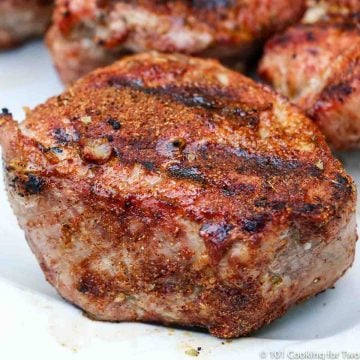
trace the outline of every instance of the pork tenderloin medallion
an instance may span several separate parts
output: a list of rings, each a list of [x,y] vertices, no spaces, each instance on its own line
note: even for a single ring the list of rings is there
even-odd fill
[[[267,43],[264,56],[259,67],[259,74],[278,91],[285,95],[317,123],[325,135],[330,145],[335,149],[349,149],[360,148],[360,22],[357,16],[342,17],[334,15],[326,20],[322,20],[314,24],[301,24],[291,28],[283,34],[275,37]]]
[[[0,0],[0,50],[14,46],[28,39],[42,35],[45,31],[50,23],[54,0]]]
[[[27,114],[26,120],[19,125],[6,110],[0,118],[0,142],[2,146],[8,194],[12,206],[47,279],[64,298],[80,307],[97,319],[112,321],[141,321],[202,327],[217,337],[228,338],[246,335],[279,317],[291,306],[330,287],[352,265],[356,237],[354,184],[341,165],[332,155],[317,127],[297,109],[269,89],[221,66],[218,62],[179,55],[148,53],[125,58],[109,67],[97,70],[79,81],[60,96],[54,97]]]
[[[160,1],[150,0],[134,0],[130,1],[120,0],[108,1],[86,0],[57,0],[53,25],[47,36],[47,42],[60,75],[64,82],[68,84],[95,68],[109,64],[125,54],[154,50],[170,53],[176,52],[223,59],[227,62],[238,62],[248,58],[259,46],[261,42],[276,32],[283,30],[300,19],[306,9],[305,0],[292,1],[286,0],[167,0]]]

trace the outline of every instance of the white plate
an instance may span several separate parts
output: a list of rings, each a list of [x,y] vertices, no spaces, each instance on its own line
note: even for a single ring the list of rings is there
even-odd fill
[[[62,300],[46,282],[34,257],[29,249],[12,213],[1,181],[0,191],[0,359],[20,359],[34,355],[39,359],[71,358],[86,359],[110,357],[114,359],[191,359],[188,350],[201,348],[198,359],[282,359],[316,359],[321,358],[348,359],[347,355],[353,355],[352,359],[360,359],[360,263],[359,258],[334,289],[321,294],[307,302],[292,309],[286,316],[250,337],[227,342],[214,338],[207,334],[144,324],[115,324],[95,322],[84,317],[80,310]],[[24,116],[22,106],[32,107],[62,90],[46,50],[39,41],[18,49],[0,54],[0,108],[8,107],[16,118],[21,120]],[[349,171],[360,184],[360,153],[341,154]]]

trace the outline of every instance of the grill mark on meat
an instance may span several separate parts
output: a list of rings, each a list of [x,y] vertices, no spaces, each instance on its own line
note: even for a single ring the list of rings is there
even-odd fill
[[[255,186],[251,184],[237,184],[235,185],[227,184],[222,187],[221,191],[225,196],[229,196],[229,197],[238,195],[239,194],[246,194],[244,193],[250,194],[254,192],[255,190]]]
[[[316,165],[298,160],[284,159],[274,155],[253,154],[244,149],[242,149],[210,143],[193,150],[195,157],[190,166],[186,159],[181,162],[169,165],[166,169],[166,174],[171,177],[213,186],[220,187],[222,192],[228,196],[232,196],[244,191],[250,192],[255,189],[247,184],[229,187],[223,179],[217,179],[216,174],[220,171],[228,172],[232,168],[239,174],[252,175],[264,177],[282,177],[289,174],[306,174],[312,177],[322,178],[322,171]],[[148,170],[158,172],[161,168],[163,163],[162,159],[158,157],[155,140],[147,139],[146,144],[138,143],[132,139],[128,140],[119,138],[115,138],[113,142],[117,143],[115,151],[119,160],[125,164],[130,165],[141,164]],[[127,148],[126,153],[122,152],[120,148]]]
[[[235,5],[233,0],[188,0],[188,1],[193,8],[198,9],[213,10],[221,8],[229,8]]]
[[[333,98],[336,99],[341,102],[344,102],[345,98],[350,95],[352,94],[353,90],[352,86],[345,82],[343,82],[330,86],[326,88],[323,94],[323,98],[327,100],[329,100]]]
[[[254,233],[259,232],[264,228],[269,217],[267,214],[259,214],[244,220],[243,223],[243,230],[249,233]]]
[[[206,143],[199,146],[182,138],[171,138],[167,141],[174,151],[159,153],[157,147],[159,140],[157,135],[143,128],[144,136],[140,138],[129,135],[126,121],[123,125],[124,131],[113,135],[111,145],[119,161],[129,166],[139,164],[149,171],[159,172],[170,158],[176,158],[178,163],[173,163],[165,168],[165,174],[170,177],[198,183],[200,184],[218,187],[225,196],[234,196],[245,191],[249,193],[254,192],[254,187],[248,184],[228,184],[225,179],[219,179],[215,174],[232,170],[241,175],[253,175],[263,177],[281,177],[291,174],[302,174],[321,179],[324,171],[311,162],[302,161],[298,159],[285,159],[279,156],[250,152],[246,149],[212,143]],[[187,157],[189,150],[192,154],[191,162]]]
[[[285,209],[286,205],[286,204],[284,201],[280,200],[270,200],[266,198],[262,197],[262,198],[255,200],[254,205],[258,208],[269,208],[276,211]]]
[[[185,167],[180,164],[173,164],[175,165],[171,165],[167,168],[167,172],[170,177],[173,177],[179,179],[185,179],[201,183],[205,183],[206,181],[205,177],[197,167]]]
[[[125,77],[113,77],[107,81],[107,85],[118,89],[127,88],[147,94],[164,98],[184,105],[188,107],[200,108],[226,117],[233,120],[239,126],[245,126],[256,127],[260,121],[259,116],[262,111],[272,110],[272,104],[270,103],[259,106],[255,109],[251,108],[246,104],[241,104],[232,100],[233,95],[227,90],[214,87],[204,87],[192,85],[177,86],[172,84],[160,87],[145,87],[142,80],[136,79],[129,79]]]
[[[214,10],[224,8],[232,8],[235,4],[235,0],[182,0],[187,6],[196,10]],[[175,2],[174,0],[156,0],[154,5],[157,6],[166,5],[170,3]],[[102,8],[107,7],[111,0],[102,0],[98,2],[98,6]],[[130,3],[134,4],[134,1],[128,0],[122,0],[116,2]]]
[[[322,204],[304,203],[297,203],[292,206],[294,213],[305,214],[314,214],[322,212],[323,206]]]
[[[237,171],[240,173],[245,173],[252,169],[257,171],[261,169],[264,173],[268,173],[270,175],[282,175],[291,172],[295,171],[300,168],[304,168],[305,164],[304,164],[297,160],[285,160],[279,157],[275,156],[265,156],[261,154],[252,154],[245,150],[240,148],[229,150],[232,151],[240,161],[240,163],[237,167]]]
[[[208,154],[211,154],[211,161],[214,166],[222,164],[228,168],[236,169],[237,172],[241,174],[255,175],[282,176],[292,173],[306,173],[314,177],[321,177],[322,171],[314,165],[298,160],[284,159],[275,155],[266,155],[258,153],[251,153],[247,150],[241,148],[227,147],[213,143],[199,148],[199,158],[205,163],[209,162]]]
[[[258,152],[254,153],[245,148],[236,147],[214,143],[197,144],[193,142],[192,133],[198,124],[189,124],[188,132],[191,137],[184,139],[179,133],[171,131],[168,138],[159,138],[165,123],[164,129],[168,129],[166,122],[159,122],[159,132],[154,132],[151,123],[145,122],[141,128],[142,134],[141,138],[132,131],[132,120],[124,116],[121,123],[121,131],[113,131],[111,146],[119,161],[125,165],[132,166],[138,164],[148,171],[162,174],[168,177],[197,184],[203,189],[207,187],[216,189],[220,196],[235,197],[248,195],[252,197],[257,187],[252,184],[243,184],[241,180],[236,184],[219,175],[231,171],[240,175],[249,175],[258,176],[261,180],[259,185],[274,192],[273,186],[277,187],[277,183],[285,176],[295,180],[295,176],[311,176],[319,179],[323,179],[323,170],[310,161],[288,158],[278,155]],[[86,138],[96,125],[98,137],[111,126],[108,119],[117,120],[117,114],[121,107],[105,117],[101,112],[93,118],[92,126],[85,126],[80,120],[72,123],[77,133]],[[129,83],[137,88],[144,82],[120,78],[121,82],[120,89],[129,93],[129,88],[123,90],[122,85]],[[171,147],[171,151],[165,152],[159,152],[158,145],[160,140]],[[133,101],[142,101],[141,97],[149,95],[141,91]],[[104,82],[99,81],[96,85],[97,92],[103,86]],[[161,102],[164,98],[157,99],[153,102]],[[166,166],[170,159],[177,162],[170,162],[171,165]],[[121,97],[121,93],[116,95]]]
[[[233,167],[241,174],[260,176],[263,180],[263,186],[266,182],[266,178],[271,177],[274,182],[290,174],[302,176],[307,175],[312,177],[323,178],[322,170],[313,164],[297,160],[288,160],[273,156],[266,156],[259,154],[252,154],[243,149],[236,149],[215,144],[207,144],[199,148],[196,154],[196,165],[190,167],[187,162],[172,164],[166,168],[166,174],[171,177],[187,181],[198,183],[203,187],[205,186],[217,188],[223,195],[231,197],[246,193],[254,193],[255,187],[251,184],[242,184],[227,186],[226,179],[216,177],[215,173],[221,173]],[[326,209],[320,204],[300,203],[280,199],[272,201],[264,199],[257,200],[255,206],[266,211],[252,217],[238,220],[242,226],[243,231],[251,234],[255,234],[262,231],[271,217],[271,211],[283,211],[287,209],[293,213],[292,217],[303,216],[310,216],[320,214]],[[202,234],[218,245],[226,241],[225,232],[231,228],[224,225],[224,228],[215,229],[215,227],[202,228]],[[346,178],[339,176],[339,181],[334,182],[333,186],[335,190],[334,197],[341,197],[341,193],[347,191],[351,194],[351,186]],[[141,164],[151,171],[159,171],[161,164],[157,167],[152,162],[150,166],[145,166],[145,161],[138,159],[128,160],[128,164]],[[211,156],[210,160],[207,155],[207,151]],[[133,154],[132,150],[127,153]]]

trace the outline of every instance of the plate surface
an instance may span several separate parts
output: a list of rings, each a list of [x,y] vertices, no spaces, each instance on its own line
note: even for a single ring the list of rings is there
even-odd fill
[[[69,358],[86,359],[111,357],[115,359],[189,359],[198,352],[199,359],[327,359],[360,359],[360,263],[358,255],[353,266],[334,288],[290,310],[287,315],[250,337],[231,341],[222,341],[203,333],[143,324],[115,324],[95,322],[84,317],[80,310],[65,302],[46,281],[19,228],[6,197],[2,180],[0,186],[0,359],[17,359],[36,355],[38,359],[65,359]],[[57,77],[45,48],[39,41],[16,50],[0,53],[0,108],[7,107],[19,121],[24,117],[23,106],[32,107],[61,92],[62,86]],[[360,183],[360,152],[338,154],[359,185]]]

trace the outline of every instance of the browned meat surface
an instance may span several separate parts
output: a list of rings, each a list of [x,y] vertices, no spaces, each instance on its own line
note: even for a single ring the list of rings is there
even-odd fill
[[[50,0],[0,0],[0,49],[11,47],[20,43],[29,38],[30,38],[42,35],[45,31],[50,22],[54,1]]]
[[[303,22],[308,23],[313,23],[322,19],[322,20],[336,16],[347,16],[351,14],[360,12],[360,0],[308,0],[307,3],[308,9],[304,17]]]
[[[360,148],[360,30],[356,16],[352,18],[341,19],[337,17],[327,21],[323,21],[310,25],[299,25],[288,30],[285,34],[274,37],[267,45],[259,70],[260,74],[277,90],[299,106],[318,124],[332,146],[339,149]]]
[[[305,9],[305,0],[294,1],[286,0],[167,0],[162,1],[148,0],[123,0],[107,1],[85,0],[58,0],[54,18],[54,24],[48,35],[47,40],[57,68],[65,83],[70,83],[95,68],[109,64],[124,54],[152,50],[171,53],[175,52],[220,58],[227,62],[243,60],[249,56],[262,40],[300,19]]]
[[[0,118],[0,142],[2,146],[9,198],[29,243],[50,283],[67,299],[98,319],[114,321],[146,321],[204,327],[216,336],[228,338],[246,335],[280,316],[291,306],[333,285],[352,263],[356,238],[354,184],[338,161],[334,159],[320,132],[314,124],[280,96],[238,73],[226,69],[216,62],[183,56],[148,53],[123,59],[109,67],[95,71],[77,83],[66,92],[29,112],[25,121],[18,125],[6,111]]]

